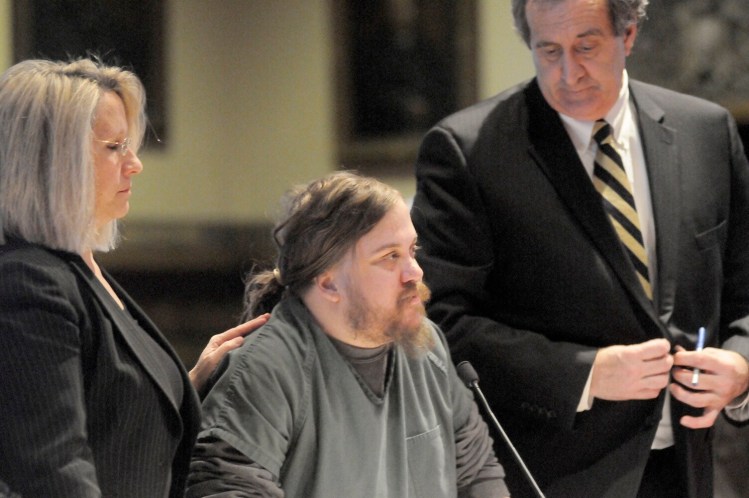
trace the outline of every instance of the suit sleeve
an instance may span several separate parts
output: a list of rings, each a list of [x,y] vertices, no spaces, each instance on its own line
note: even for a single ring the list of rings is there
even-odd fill
[[[5,481],[10,489],[25,496],[69,497],[100,497],[92,454],[87,442],[80,332],[84,316],[72,301],[74,278],[69,272],[22,262],[9,262],[0,266],[0,405],[2,412],[2,432],[0,436],[0,481]]]
[[[745,356],[749,358],[749,348],[746,344],[746,339],[749,335],[749,182],[749,163],[743,149],[734,120],[727,114],[727,126],[731,151],[731,197],[727,246],[724,263],[724,283],[721,318],[722,328],[732,329],[723,346],[732,346]]]
[[[417,189],[412,210],[412,216],[422,249],[418,257],[433,295],[428,308],[429,315],[446,334],[454,361],[470,360],[481,377],[488,400],[495,410],[513,410],[521,417],[558,427],[571,428],[574,423],[578,404],[590,371],[596,350],[576,344],[550,341],[540,333],[514,328],[504,321],[493,304],[498,299],[490,287],[491,276],[500,270],[496,263],[501,244],[501,237],[514,235],[492,233],[489,216],[512,216],[511,213],[487,212],[479,185],[470,170],[471,166],[465,152],[467,139],[446,128],[436,127],[429,132],[422,143],[416,167]]]
[[[731,213],[729,219],[728,239],[724,267],[725,278],[721,306],[722,347],[736,351],[749,361],[749,163],[741,142],[734,119],[726,112],[727,128],[730,142],[731,158]],[[745,403],[740,410],[725,410],[729,418],[735,421],[749,421],[749,410]]]

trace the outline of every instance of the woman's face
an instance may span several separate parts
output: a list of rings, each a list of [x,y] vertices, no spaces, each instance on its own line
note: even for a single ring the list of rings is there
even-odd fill
[[[97,107],[93,128],[93,137],[92,146],[94,161],[95,191],[95,212],[96,226],[100,227],[111,221],[124,217],[129,209],[129,199],[131,194],[132,176],[141,172],[144,167],[134,152],[127,147],[128,127],[123,100],[114,92],[108,91],[103,94]]]

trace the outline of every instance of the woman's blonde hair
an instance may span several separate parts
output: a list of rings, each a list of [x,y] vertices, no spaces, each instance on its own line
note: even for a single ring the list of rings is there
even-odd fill
[[[97,60],[80,59],[72,62],[57,62],[42,60],[27,60],[13,66],[0,75],[0,243],[4,243],[6,237],[16,237],[53,248],[79,253],[89,249],[105,251],[115,248],[119,237],[117,222],[113,221],[97,229],[94,220],[95,195],[93,161],[91,143],[96,109],[102,95],[108,91],[115,92],[124,102],[131,149],[137,151],[143,139],[146,124],[144,87],[135,74],[122,68],[105,65]]]

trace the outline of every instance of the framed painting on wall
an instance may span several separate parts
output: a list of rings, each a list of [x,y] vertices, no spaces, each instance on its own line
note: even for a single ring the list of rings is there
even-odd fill
[[[341,167],[355,169],[370,174],[405,172],[411,174],[419,143],[425,132],[445,116],[476,101],[476,73],[475,0],[334,0],[333,8],[335,35],[336,105],[338,144],[338,159]]]
[[[30,58],[65,60],[87,56],[96,56],[106,63],[123,66],[134,71],[145,85],[147,96],[147,110],[151,127],[148,131],[144,145],[149,146],[158,143],[167,136],[167,122],[164,59],[164,0],[140,0],[136,2],[119,0],[98,0],[94,2],[81,0],[12,0],[13,35],[13,57],[15,62]]]

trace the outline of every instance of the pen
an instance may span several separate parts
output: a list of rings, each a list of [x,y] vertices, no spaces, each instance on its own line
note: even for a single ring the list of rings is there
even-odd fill
[[[706,331],[704,327],[700,327],[698,331],[698,338],[696,347],[695,351],[702,351],[704,346]],[[700,371],[699,368],[694,368],[693,371],[692,381],[692,386],[696,386],[698,384]]]

